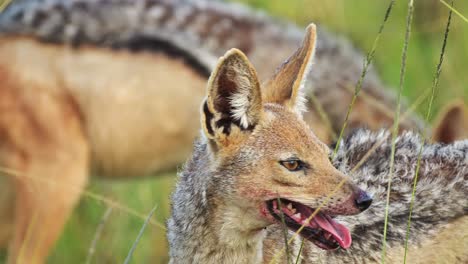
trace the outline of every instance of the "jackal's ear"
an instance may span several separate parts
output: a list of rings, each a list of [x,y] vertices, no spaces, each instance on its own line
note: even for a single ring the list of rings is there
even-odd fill
[[[232,137],[236,135],[241,135],[248,131],[252,130],[259,121],[262,114],[262,103],[260,87],[256,72],[244,54],[239,50],[235,49],[231,49],[220,59],[208,82],[207,91],[207,97],[202,106],[201,116],[203,129],[208,138],[218,140],[224,140]]]
[[[433,141],[437,142],[450,143],[454,141],[468,138],[468,109],[466,105],[460,100],[456,100],[458,101],[451,102],[448,106],[443,109],[436,119],[433,132]]]
[[[302,44],[295,53],[278,68],[275,74],[264,86],[263,94],[265,103],[276,103],[284,105],[299,112],[305,111],[305,104],[306,100],[303,93],[304,93],[303,88],[315,50],[316,34],[316,28],[314,24],[310,24],[307,28],[305,37]]]

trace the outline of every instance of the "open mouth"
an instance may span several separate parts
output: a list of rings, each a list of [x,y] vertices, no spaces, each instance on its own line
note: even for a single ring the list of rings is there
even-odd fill
[[[309,219],[316,210],[300,203],[291,201],[284,199],[279,199],[280,203],[278,203],[278,199],[266,201],[266,203],[270,214],[281,223],[284,221],[285,225],[290,229],[295,232],[304,225],[304,227],[299,234],[306,239],[312,242],[319,247],[326,250],[331,250],[336,249],[339,247],[346,249],[350,247],[352,241],[349,230],[343,225],[335,221],[328,215],[319,211],[312,219]],[[309,223],[306,222],[310,220]]]

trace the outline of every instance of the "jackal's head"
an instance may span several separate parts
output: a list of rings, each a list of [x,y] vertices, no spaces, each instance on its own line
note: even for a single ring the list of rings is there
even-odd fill
[[[296,231],[304,224],[300,234],[323,249],[348,248],[352,242],[348,228],[332,219],[337,215],[356,214],[368,208],[372,200],[366,193],[358,188],[344,175],[333,167],[329,159],[329,148],[318,139],[302,119],[304,100],[301,89],[314,53],[316,34],[315,25],[309,25],[303,45],[278,69],[273,78],[261,88],[256,72],[246,57],[241,51],[234,49],[229,51],[221,58],[208,83],[208,95],[201,108],[203,132],[209,145],[210,164],[205,169],[212,172],[216,179],[218,196],[222,197],[216,203],[226,208],[223,216],[231,215],[231,223],[222,223],[226,228],[230,225],[239,225],[257,230],[274,223],[281,223],[282,218],[289,229]],[[318,214],[313,213],[319,208]]]

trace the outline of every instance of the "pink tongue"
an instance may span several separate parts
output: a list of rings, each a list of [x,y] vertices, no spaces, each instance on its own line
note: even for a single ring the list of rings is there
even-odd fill
[[[339,243],[342,248],[346,249],[350,247],[352,241],[350,233],[348,229],[343,225],[336,222],[331,218],[322,214],[318,213],[313,219],[321,228],[327,231],[332,234],[335,240]]]

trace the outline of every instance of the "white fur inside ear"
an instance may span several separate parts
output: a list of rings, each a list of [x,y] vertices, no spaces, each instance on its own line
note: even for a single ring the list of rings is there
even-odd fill
[[[249,127],[251,120],[249,120],[248,112],[251,105],[250,99],[251,95],[250,94],[252,90],[252,84],[247,76],[246,77],[247,73],[238,72],[234,80],[237,84],[238,90],[233,94],[229,97],[232,113],[232,117],[237,120],[239,120],[241,126],[245,129]]]
[[[300,83],[297,95],[295,99],[294,105],[293,108],[297,113],[301,114],[307,111],[307,98],[306,96],[308,92],[310,92],[312,85],[308,85],[306,88],[306,83],[308,79],[308,76],[312,67],[314,54],[312,54],[309,59],[307,63],[301,80]]]

